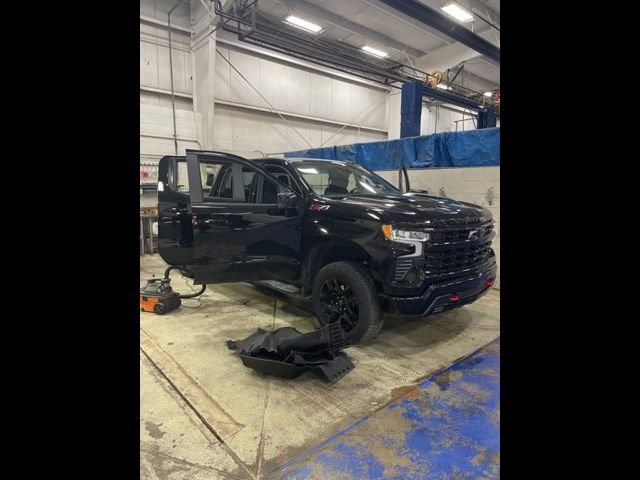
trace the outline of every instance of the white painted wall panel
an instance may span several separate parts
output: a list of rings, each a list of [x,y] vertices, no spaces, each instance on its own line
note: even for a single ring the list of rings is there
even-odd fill
[[[148,87],[161,89],[169,91],[171,88],[169,62],[169,50],[167,46],[153,40],[154,43],[141,39],[140,44],[140,64],[141,68],[140,77],[140,85]],[[182,50],[177,49],[173,49],[173,68],[174,88],[175,92],[192,94],[192,65],[191,54]]]
[[[358,116],[355,123],[362,124],[382,125],[386,129],[388,126],[388,94],[384,94],[372,89],[366,89],[354,92],[352,104],[352,109],[354,116]]]
[[[310,73],[304,70],[286,67],[285,72],[285,85],[286,83],[284,111],[295,112],[305,115],[311,115],[311,84]]]
[[[174,153],[173,134],[173,119],[170,99],[166,95],[144,92],[140,92],[140,140],[141,156],[159,154],[165,155]],[[178,137],[184,139],[197,139],[197,132],[194,113],[189,99],[176,98],[176,128]],[[198,148],[197,143],[193,141],[181,140],[179,144],[180,151],[184,153],[184,148]]]
[[[351,110],[351,91],[350,84],[335,79],[331,79],[332,87],[331,105],[332,111],[331,118],[346,122],[348,122],[352,119]]]
[[[332,118],[332,91],[333,85],[331,81],[317,73],[311,72],[309,73],[310,83],[310,110],[314,116],[322,118]]]
[[[140,42],[140,85],[154,87],[158,84],[158,75],[157,46],[144,42]]]
[[[215,79],[215,95],[217,98],[231,100],[230,67],[221,57],[220,53],[216,52]],[[229,50],[219,45],[215,47],[227,58],[229,58]]]
[[[375,128],[386,129],[387,124],[386,103],[386,93],[382,90],[329,77],[269,59],[261,58],[233,48],[218,47],[222,54],[230,60],[233,64],[269,102],[275,109],[286,112],[343,122],[356,123]],[[221,73],[216,75],[215,94],[217,99],[264,108],[269,108],[266,102],[218,55],[215,69]],[[368,109],[360,117],[356,118],[364,109]]]
[[[259,59],[259,76],[260,80],[259,85],[256,85],[262,95],[269,100],[269,103],[279,110],[284,110],[286,105],[286,82],[287,78],[285,74],[286,68],[284,65],[262,59]],[[263,100],[262,105],[266,105]]]
[[[229,65],[223,61],[223,65],[216,64],[216,68],[226,68],[230,69],[230,73],[231,97],[227,99],[219,96],[217,92],[215,94],[216,98],[220,99],[229,100],[237,103],[266,107],[265,103],[235,70],[231,69]],[[226,56],[235,67],[254,87],[259,88],[260,82],[260,59],[229,49]]]
[[[279,153],[287,151],[304,149],[309,148],[289,126],[295,127],[312,145],[317,146],[339,130],[339,128],[313,121],[300,119],[292,119],[285,122],[276,115],[266,112],[258,112],[217,104],[216,109],[216,119],[214,131],[214,141],[217,148],[225,149],[241,155],[259,156],[256,151],[261,151],[267,153]],[[381,140],[386,139],[386,134],[371,132],[359,132],[355,129],[346,128],[330,141],[329,145]]]

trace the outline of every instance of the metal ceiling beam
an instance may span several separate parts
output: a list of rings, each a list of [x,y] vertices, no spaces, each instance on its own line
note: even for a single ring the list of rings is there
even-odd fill
[[[472,32],[457,22],[416,0],[378,0],[382,3],[417,20],[426,25],[435,29],[445,35],[465,45],[499,65],[500,61],[500,49],[488,41]]]
[[[217,34],[216,42],[222,45],[249,52],[254,55],[258,55],[273,59],[279,62],[323,73],[324,75],[364,85],[385,91],[389,88],[373,81],[363,79],[363,78],[337,71],[329,70],[316,64],[299,59],[292,56],[281,54],[273,50],[243,42],[230,39],[225,36],[226,32],[221,32]]]
[[[485,84],[483,87],[491,88],[495,88],[499,87],[499,81],[498,83],[483,76],[473,71],[473,63],[470,61],[464,61],[450,68],[453,70],[459,66],[462,67],[464,66],[464,76],[473,81],[480,83]]]
[[[496,11],[491,8],[485,3],[481,1],[477,0],[470,0],[469,4],[465,4],[458,1],[458,2],[463,8],[467,8],[481,20],[489,25],[498,31],[500,31],[500,15]],[[484,17],[486,15],[488,19]]]
[[[302,0],[281,0],[281,2],[292,10],[299,10],[323,19],[336,26],[381,44],[381,46],[385,46],[402,53],[406,53],[414,57],[420,57],[426,54],[425,52],[407,45],[391,38],[385,35],[353,22],[348,19],[309,3]]]

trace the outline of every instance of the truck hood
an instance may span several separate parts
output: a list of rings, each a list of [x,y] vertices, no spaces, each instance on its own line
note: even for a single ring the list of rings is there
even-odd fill
[[[333,197],[328,200],[337,207],[343,207],[348,210],[355,209],[362,209],[370,216],[374,218],[378,217],[382,223],[397,224],[416,224],[423,225],[432,223],[436,220],[456,218],[460,219],[464,218],[473,219],[481,218],[492,219],[492,213],[487,209],[480,206],[447,198],[432,196],[420,193],[408,192],[400,194],[353,195],[342,197]]]

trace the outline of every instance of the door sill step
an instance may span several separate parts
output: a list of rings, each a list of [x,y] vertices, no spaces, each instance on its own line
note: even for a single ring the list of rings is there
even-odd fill
[[[267,287],[281,292],[287,294],[293,295],[300,294],[301,289],[293,285],[273,280],[264,280],[260,281],[252,282],[253,284]]]

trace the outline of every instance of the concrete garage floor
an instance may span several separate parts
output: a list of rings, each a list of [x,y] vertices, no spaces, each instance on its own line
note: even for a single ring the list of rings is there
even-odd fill
[[[395,407],[421,391],[419,396],[436,397],[432,386],[440,376],[429,378],[499,337],[499,291],[493,290],[474,304],[423,319],[389,318],[379,336],[367,344],[346,349],[357,367],[334,385],[328,385],[310,373],[290,381],[264,376],[244,367],[239,358],[226,348],[226,340],[244,338],[258,328],[271,329],[290,325],[303,332],[315,328],[314,315],[265,294],[248,284],[226,284],[210,286],[200,300],[184,300],[181,308],[163,316],[141,312],[140,398],[141,406],[140,427],[141,479],[288,478],[435,478],[436,469],[421,469],[429,460],[428,455],[408,455],[407,446],[397,441],[397,435],[407,435],[407,421],[398,421],[394,438],[394,422],[385,421],[383,416],[398,410],[407,411],[410,407]],[[317,469],[318,460],[314,453],[330,439],[359,426],[364,416],[368,425],[379,425],[366,435],[381,438],[379,445],[369,444],[359,463],[377,462],[382,466],[378,477],[370,471],[333,468],[327,477],[327,466]],[[495,478],[499,453],[476,444],[468,453],[472,464],[480,464],[485,478]],[[483,392],[478,383],[466,382],[459,389],[473,393],[467,401],[492,398],[485,415],[495,427],[499,424],[499,405],[493,392]],[[153,274],[161,277],[166,266],[158,255],[146,255],[140,262],[141,285]],[[178,274],[172,276],[172,286],[179,292],[191,289]],[[496,368],[481,371],[485,378],[497,378]],[[455,445],[455,430],[446,428],[453,439],[442,440],[447,446]],[[456,393],[450,401],[460,407],[460,396]],[[464,471],[452,470],[462,478],[469,477]],[[499,351],[499,344],[487,347],[490,352]],[[469,449],[469,440],[459,437],[460,441]]]

